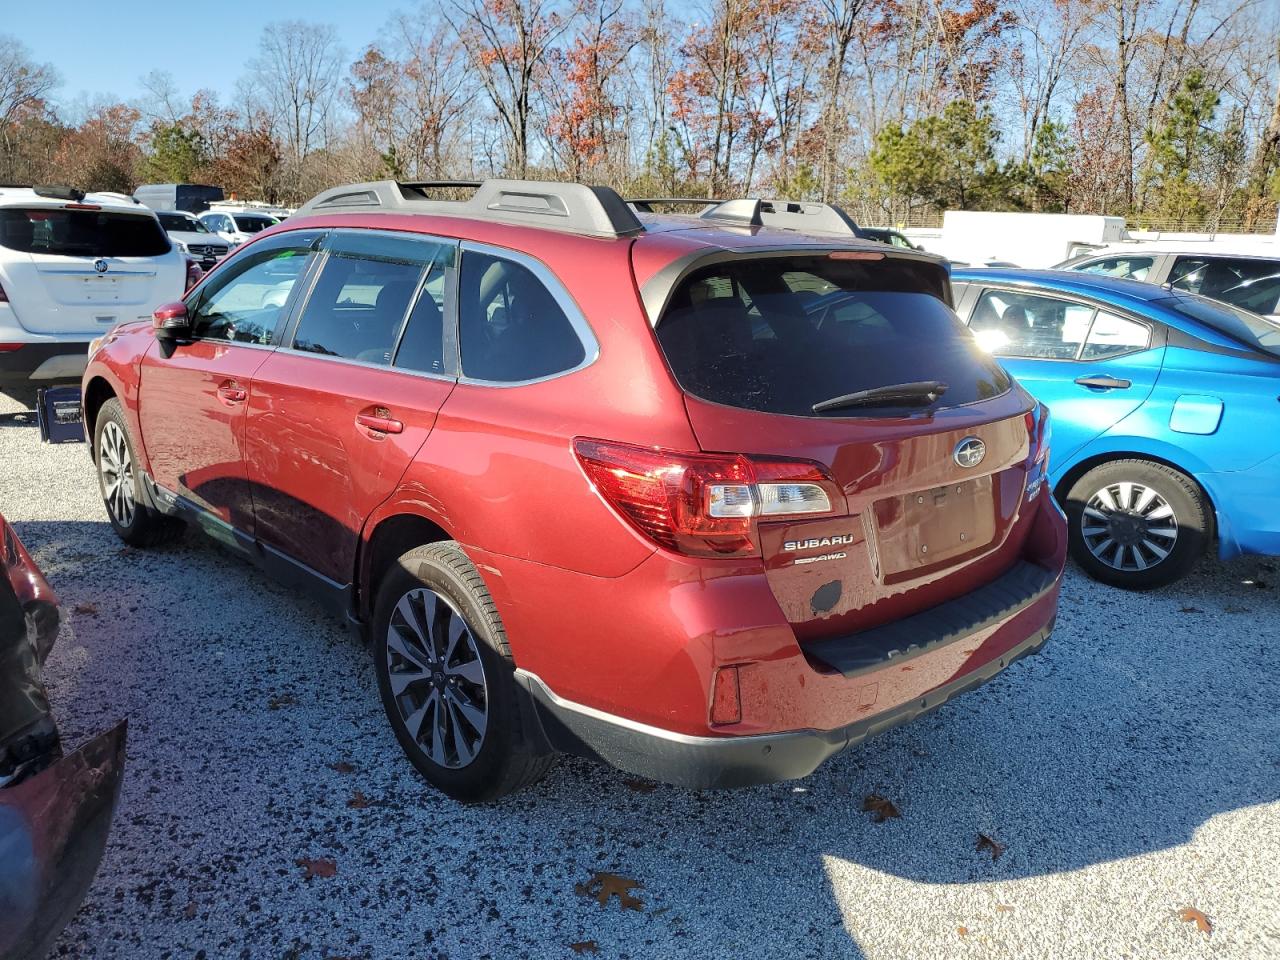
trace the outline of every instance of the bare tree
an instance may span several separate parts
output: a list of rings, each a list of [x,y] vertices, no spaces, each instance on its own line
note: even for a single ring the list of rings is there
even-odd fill
[[[533,115],[536,88],[548,52],[569,27],[571,18],[555,0],[451,0],[451,10],[446,15],[466,48],[471,64],[508,134],[509,140],[508,166],[516,174],[526,176],[529,166],[530,121]]]
[[[301,199],[305,163],[314,150],[327,144],[331,133],[330,124],[341,86],[343,52],[333,26],[297,21],[271,23],[263,30],[258,57],[249,63],[256,90],[261,97],[273,130],[281,142],[290,167],[289,175],[296,199]]]
[[[35,62],[26,47],[14,37],[0,34],[0,178],[4,181],[14,179],[16,146],[14,140],[14,128],[20,119],[43,110],[46,98],[57,87],[59,80],[55,69],[51,64]]]

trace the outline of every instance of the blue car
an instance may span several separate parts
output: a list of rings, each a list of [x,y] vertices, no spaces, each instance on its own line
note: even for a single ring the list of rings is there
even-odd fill
[[[1130,589],[1150,589],[1184,576],[1216,538],[1219,558],[1250,554],[1280,555],[1280,325],[1255,314],[1189,293],[1140,282],[1076,272],[1005,269],[956,269],[952,277],[957,313],[970,327],[980,346],[996,356],[1027,390],[1050,407],[1053,419],[1050,483],[1068,516],[1071,555],[1086,572],[1100,581]]]

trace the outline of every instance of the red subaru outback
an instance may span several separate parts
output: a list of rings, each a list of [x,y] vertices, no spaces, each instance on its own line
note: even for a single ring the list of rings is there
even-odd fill
[[[371,183],[333,189],[243,247],[152,322],[120,325],[94,351],[83,380],[85,419],[111,524],[128,544],[155,544],[191,523],[290,582],[314,591],[370,638],[385,711],[408,757],[441,791],[464,800],[492,799],[534,781],[558,750],[598,758],[635,773],[690,787],[728,787],[805,776],[834,753],[938,706],[1045,643],[1054,623],[1065,541],[1063,517],[1046,488],[1048,413],[985,356],[953,314],[945,264],[926,254],[859,240],[838,209],[814,204],[730,200],[698,216],[658,216],[602,187],[490,179],[465,200],[438,199],[437,184]]]

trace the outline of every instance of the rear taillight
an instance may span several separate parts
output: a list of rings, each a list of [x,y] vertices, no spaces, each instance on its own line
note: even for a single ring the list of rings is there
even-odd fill
[[[1042,403],[1037,403],[1036,407],[1027,413],[1025,419],[1029,437],[1029,454],[1027,470],[1026,499],[1029,500],[1038,495],[1048,476],[1051,435],[1051,422],[1049,408]]]
[[[738,455],[676,452],[580,437],[574,441],[574,449],[593,486],[621,515],[646,536],[663,547],[691,556],[757,556],[756,519],[830,513],[842,499],[831,476],[817,463],[800,460],[767,460]]]

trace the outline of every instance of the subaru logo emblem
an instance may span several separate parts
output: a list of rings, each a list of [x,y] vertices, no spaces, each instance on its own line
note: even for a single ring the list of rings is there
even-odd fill
[[[107,272],[109,266],[106,260],[98,259],[93,262],[93,267],[96,272],[100,274]]]
[[[985,443],[979,438],[971,436],[963,439],[957,444],[953,452],[953,459],[961,468],[971,468],[977,466],[984,459],[986,451]]]

